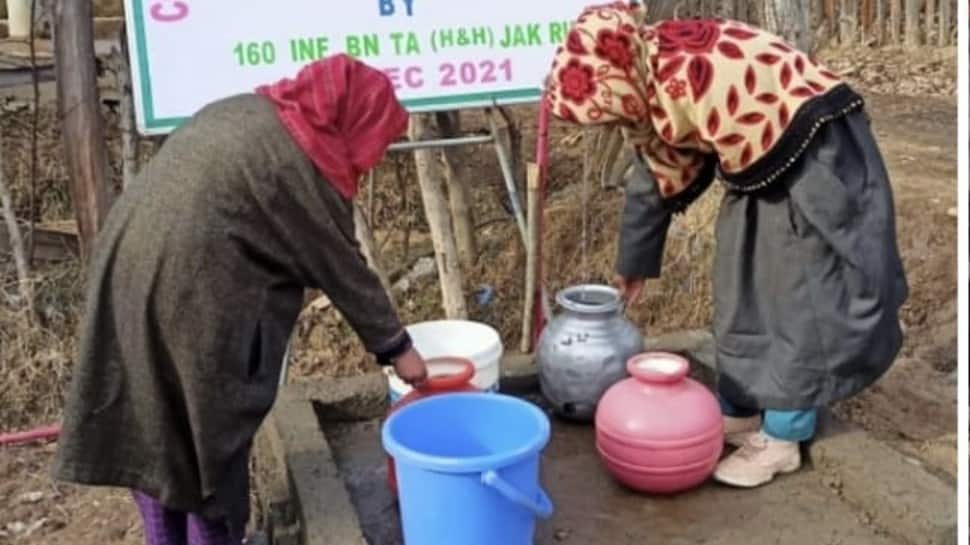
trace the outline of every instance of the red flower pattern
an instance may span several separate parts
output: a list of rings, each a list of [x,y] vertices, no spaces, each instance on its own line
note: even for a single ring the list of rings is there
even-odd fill
[[[789,64],[785,62],[780,73],[780,82],[783,89],[787,89],[791,83],[793,77],[793,73]]]
[[[826,92],[831,84],[820,81],[841,79],[784,41],[766,41],[760,50],[744,42],[765,36],[743,24],[716,19],[664,21],[654,26],[637,28],[625,22],[583,33],[573,30],[567,38],[564,48],[578,57],[558,64],[558,81],[550,85],[557,88],[560,101],[556,108],[561,118],[575,121],[579,113],[593,122],[609,114],[652,126],[657,138],[645,147],[649,157],[662,171],[654,172],[664,195],[680,191],[699,170],[698,156],[692,149],[719,151],[724,170],[745,169],[762,153],[768,152],[791,122],[791,113],[800,101]],[[699,104],[715,87],[716,70],[729,68],[741,76],[738,81],[726,84],[726,96],[715,104],[707,102],[708,113],[698,119],[699,127],[684,122],[673,103],[687,97]],[[637,40],[651,41],[657,52],[646,59],[654,81],[633,90],[613,93],[609,81],[636,77],[631,71],[642,55]],[[593,10],[584,14],[591,19],[611,20],[610,14]],[[583,108],[574,110],[570,104]]]
[[[766,152],[768,151],[774,142],[774,133],[773,126],[769,120],[765,125],[764,130],[762,136],[762,150]]]
[[[773,105],[779,101],[779,97],[773,93],[762,93],[757,96],[756,100],[767,105]]]
[[[621,69],[626,70],[632,67],[634,58],[634,53],[630,36],[619,32],[614,32],[608,29],[605,29],[600,31],[597,37],[597,43],[595,50],[596,55],[608,61],[614,66]]]
[[[595,95],[596,91],[596,86],[593,79],[594,75],[594,68],[587,64],[582,63],[577,59],[571,59],[567,65],[560,72],[559,79],[562,89],[561,93],[563,97],[573,102],[578,105],[582,105],[587,99]]]
[[[772,53],[763,53],[754,57],[761,63],[769,65],[773,65],[780,61],[781,57]]]
[[[680,70],[686,60],[686,56],[678,56],[669,61],[661,68],[657,72],[657,78],[660,83],[664,83]]]
[[[757,35],[755,33],[741,28],[729,28],[724,30],[724,34],[733,38],[744,41],[749,40],[755,37]]]
[[[749,94],[753,94],[756,89],[757,81],[757,77],[753,67],[749,66],[748,67],[745,74],[745,85],[747,90]]]
[[[678,100],[687,95],[687,82],[681,79],[674,79],[669,82],[665,88],[665,90],[670,97],[675,100]]]
[[[671,56],[683,52],[694,55],[705,54],[712,52],[721,35],[721,26],[715,21],[707,19],[696,19],[692,20],[669,20],[662,23],[657,26],[660,44],[659,48],[662,55]]]
[[[581,34],[576,30],[572,30],[567,37],[566,45],[566,49],[571,53],[579,55],[586,55],[588,52],[582,41]]]
[[[711,138],[715,138],[717,134],[720,127],[720,116],[717,109],[713,108],[710,113],[707,120],[707,126],[708,132]]]
[[[559,108],[559,116],[566,121],[571,122],[576,122],[577,118],[574,112],[564,103],[560,103]]]
[[[787,128],[790,122],[790,116],[789,109],[787,104],[782,103],[779,112],[779,123],[782,129]]]
[[[732,85],[728,92],[727,99],[727,109],[730,115],[735,115],[740,105],[740,97],[736,87]]]
[[[738,118],[739,122],[746,125],[753,125],[759,123],[765,119],[765,115],[759,112],[750,112],[745,114]]]
[[[718,139],[717,142],[719,145],[726,146],[735,146],[745,141],[745,138],[740,134],[732,133]]]
[[[732,42],[724,40],[718,44],[718,50],[725,56],[731,59],[744,59],[744,53],[738,45]]]
[[[694,56],[688,65],[687,72],[688,80],[690,84],[695,102],[699,102],[704,96],[710,88],[713,82],[714,74],[714,67],[712,62],[705,56]]]
[[[646,117],[646,111],[645,106],[639,98],[633,95],[624,95],[621,100],[622,106],[625,113],[632,118],[640,121]]]
[[[751,161],[753,157],[753,151],[752,147],[750,143],[748,143],[742,152],[740,160],[742,167],[746,167]]]

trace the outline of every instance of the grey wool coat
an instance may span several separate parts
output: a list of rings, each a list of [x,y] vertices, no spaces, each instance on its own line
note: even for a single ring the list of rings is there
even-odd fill
[[[719,381],[717,393],[734,406],[747,409],[798,410],[817,408],[855,395],[876,381],[890,368],[903,342],[898,313],[909,292],[897,245],[894,204],[890,180],[864,111],[834,119],[823,126],[788,172],[771,185],[757,193],[726,192],[716,224],[716,249],[713,274],[714,308],[713,325]],[[664,246],[673,214],[661,199],[651,176],[641,163],[629,183],[622,221],[618,272],[625,277],[654,278],[661,274]]]
[[[248,456],[253,435],[274,403],[286,344],[299,313],[305,287],[323,289],[372,354],[403,353],[410,341],[379,281],[359,253],[354,233],[351,203],[338,196],[282,127],[270,102],[259,96],[246,94],[215,102],[176,130],[111,210],[90,261],[85,317],[54,470],[55,478],[82,484],[115,486],[141,490],[168,507],[243,526],[248,518]]]

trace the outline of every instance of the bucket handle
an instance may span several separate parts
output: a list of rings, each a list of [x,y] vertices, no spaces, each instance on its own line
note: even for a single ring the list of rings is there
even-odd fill
[[[553,506],[551,501],[547,494],[540,488],[536,499],[531,499],[517,489],[505,480],[500,477],[497,472],[492,469],[483,473],[481,479],[483,484],[493,488],[510,501],[531,512],[537,517],[543,519],[547,519],[553,514]]]

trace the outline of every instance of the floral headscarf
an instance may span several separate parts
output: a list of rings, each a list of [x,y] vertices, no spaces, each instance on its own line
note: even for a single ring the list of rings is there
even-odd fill
[[[638,124],[647,120],[649,69],[646,62],[645,46],[638,33],[646,14],[645,7],[616,2],[587,7],[578,18],[565,43],[557,52],[552,68],[552,77],[548,83],[547,94],[553,114],[565,120],[581,124],[595,124],[622,121]],[[595,67],[579,59],[592,53],[604,62]]]
[[[859,107],[861,100],[847,88],[839,89],[842,81],[823,66],[775,35],[739,22],[721,19],[672,20],[645,25],[646,9],[639,5],[617,2],[587,7],[572,26],[563,45],[557,51],[547,83],[546,99],[554,116],[581,125],[620,124],[629,143],[635,147],[655,177],[660,194],[676,209],[706,189],[718,167],[726,184],[733,188],[760,187],[778,178],[822,123]]]

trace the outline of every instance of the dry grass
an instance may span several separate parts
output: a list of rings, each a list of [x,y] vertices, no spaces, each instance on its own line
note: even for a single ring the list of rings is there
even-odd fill
[[[42,323],[34,324],[29,321],[25,311],[7,296],[0,304],[0,400],[0,424],[5,429],[14,429],[55,421],[60,413],[64,393],[69,382],[76,343],[76,333],[81,303],[80,274],[76,263],[69,263],[45,270],[35,275],[35,291],[38,295],[37,307]],[[8,295],[13,276],[8,274],[2,277],[5,283],[4,294]],[[10,267],[4,265],[1,270],[10,272]]]
[[[15,288],[12,265],[0,260],[0,373],[0,429],[16,428],[48,422],[57,418],[68,382],[76,344],[76,332],[81,310],[81,279],[79,263],[75,262],[44,268],[42,264],[35,264],[34,287],[38,299],[36,306],[42,318],[42,324],[31,325],[26,314],[12,298]],[[37,179],[31,184],[31,107],[29,101],[9,100],[0,105],[0,129],[2,136],[5,175],[10,185],[15,211],[22,221],[31,219],[32,184],[34,220],[38,222],[70,220],[73,214],[56,107],[53,103],[42,103],[39,113]],[[115,187],[120,187],[120,154],[116,112],[103,108],[110,172]],[[154,150],[154,143],[144,142],[141,149],[146,157]]]

